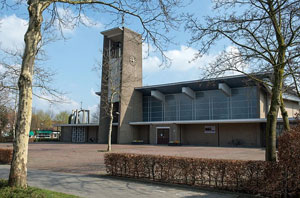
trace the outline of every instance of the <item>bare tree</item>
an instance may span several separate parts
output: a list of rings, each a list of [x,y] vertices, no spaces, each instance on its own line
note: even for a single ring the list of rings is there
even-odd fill
[[[97,106],[96,111],[92,113],[92,123],[99,123],[100,109],[100,103],[98,103]]]
[[[120,90],[125,87],[130,87],[132,83],[141,80],[141,79],[129,73],[128,75],[122,77],[122,85],[120,81],[121,79],[121,67],[122,59],[121,57],[115,58],[111,58],[107,56],[109,53],[104,52],[103,54],[104,56],[103,66],[99,62],[94,70],[98,71],[102,71],[102,81],[104,80],[107,85],[108,89],[107,96],[105,93],[101,93],[101,100],[102,106],[101,110],[104,114],[109,119],[108,132],[108,143],[107,150],[108,152],[112,150],[112,141],[113,121],[118,122],[119,112],[115,110],[118,109],[119,105],[120,98],[125,97],[124,93]],[[100,104],[99,106],[99,110],[100,110]],[[101,115],[99,111],[99,116]]]
[[[293,63],[293,65],[299,65],[298,59],[300,55],[300,50],[299,46],[300,40],[300,0],[243,0],[239,1],[225,0],[216,0],[214,6],[215,13],[221,13],[214,16],[209,16],[205,18],[205,23],[200,23],[197,19],[192,16],[188,16],[187,28],[192,34],[191,43],[195,43],[200,46],[199,52],[196,58],[207,52],[217,42],[222,39],[226,39],[231,42],[238,52],[232,56],[228,56],[229,59],[220,58],[213,66],[211,70],[217,73],[217,71],[226,69],[231,70],[247,66],[253,71],[258,72],[272,72],[272,92],[270,109],[267,116],[266,139],[267,143],[266,150],[266,160],[272,161],[276,161],[276,129],[278,112],[280,107],[284,109],[282,97],[283,84],[284,80],[288,74],[285,71],[288,63]],[[225,62],[232,61],[239,64],[234,66],[236,68],[220,66]],[[239,69],[243,73],[250,73]],[[283,116],[286,116],[283,110]]]
[[[273,82],[274,78],[272,74],[272,67],[267,66],[256,65],[252,66],[251,63],[247,62],[243,59],[241,54],[238,49],[233,47],[230,47],[224,51],[220,54],[216,56],[215,60],[209,63],[207,67],[201,68],[203,76],[212,78],[226,75],[239,73],[247,76],[251,79],[269,90],[271,90],[274,84]],[[297,84],[297,80],[292,78],[293,76],[297,75],[296,70],[285,71],[283,81],[283,86],[280,95],[280,110],[283,120],[284,130],[290,130],[290,126],[287,112],[285,108],[283,97],[283,93],[287,92],[291,92],[296,93],[295,84]]]
[[[56,114],[54,120],[56,123],[57,124],[67,124],[69,119],[69,113],[66,111],[61,111],[60,113]]]
[[[289,77],[290,86],[289,86],[293,92],[297,94],[300,98],[300,69],[299,65],[295,64],[289,64],[288,62],[288,73],[290,74]],[[300,60],[295,61],[298,63],[300,62]],[[300,58],[300,57],[298,58],[299,60]]]
[[[108,12],[112,15],[118,17],[121,15],[125,15],[130,18],[136,20],[140,25],[143,31],[144,39],[152,42],[162,53],[163,49],[162,41],[170,41],[170,38],[164,33],[169,31],[170,27],[174,27],[175,22],[177,22],[176,12],[176,8],[181,5],[179,0],[157,0],[151,1],[129,0],[106,1],[94,0],[27,0],[27,7],[29,18],[28,29],[24,36],[25,46],[22,59],[21,70],[18,82],[19,92],[19,98],[18,113],[16,125],[16,137],[14,143],[14,148],[12,164],[10,169],[9,184],[11,186],[27,187],[27,163],[28,141],[28,136],[32,111],[32,86],[35,58],[39,49],[39,44],[42,39],[42,29],[44,18],[43,13],[47,10],[51,18],[46,19],[47,24],[44,24],[44,27],[50,28],[55,21],[59,20],[59,24],[67,24],[69,20],[74,20],[80,23],[84,14],[84,7],[95,13],[99,13]],[[75,16],[68,16],[63,19],[59,17],[59,13],[57,9],[60,6],[66,9],[70,9],[77,13]],[[2,2],[2,9],[8,3],[4,0]]]
[[[5,97],[6,105],[10,107],[14,112],[12,128],[13,138],[15,138],[15,126],[17,114],[18,94],[19,96],[17,80],[20,74],[21,70],[22,55],[20,50],[15,50],[1,49],[1,57],[0,64],[1,68],[0,73],[0,94]],[[45,61],[45,55],[40,46],[39,55],[36,62],[33,73],[34,77],[33,86],[33,95],[39,99],[46,100],[51,103],[66,102],[63,97],[64,93],[56,88],[55,89],[52,85],[55,74],[50,68],[44,67],[42,63]],[[0,96],[0,100],[4,100],[1,98]]]
[[[0,138],[2,134],[9,123],[9,112],[8,108],[4,105],[0,105]]]
[[[20,50],[14,50],[0,49],[2,56],[0,63],[1,68],[0,73],[0,94],[8,93],[9,100],[14,102],[18,100],[18,78],[21,72],[21,68],[22,56]],[[54,80],[53,78],[56,74],[51,68],[43,66],[43,62],[47,59],[43,51],[42,53],[40,48],[38,60],[36,61],[33,73],[34,77],[33,84],[32,83],[33,91],[33,95],[38,98],[46,100],[52,103],[64,101],[63,96],[65,93],[56,88],[52,86]]]
[[[49,130],[53,128],[53,119],[51,117],[50,111],[47,111],[39,110],[35,113],[32,113],[31,126],[30,128],[34,130]]]

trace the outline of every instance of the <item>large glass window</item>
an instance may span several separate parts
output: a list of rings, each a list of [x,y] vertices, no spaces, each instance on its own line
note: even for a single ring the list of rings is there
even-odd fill
[[[196,98],[193,99],[181,93],[177,94],[166,95],[164,103],[150,96],[144,97],[143,100],[143,121],[164,121],[187,120],[208,120],[231,119],[239,119],[258,118],[258,104],[257,87],[243,87],[241,88],[231,88],[231,96],[227,96],[220,90],[213,90],[196,92]]]
[[[176,110],[176,95],[166,95],[165,98],[165,121],[169,121],[176,120],[177,111]]]
[[[150,111],[151,121],[163,121],[163,106],[162,102],[152,97],[151,98],[150,107]]]
[[[143,97],[143,121],[151,121],[150,117],[149,113],[150,115],[150,97]]]
[[[257,96],[257,89],[254,87],[247,87],[245,88],[240,88],[232,89],[231,91],[232,95],[231,96],[231,117],[232,119],[249,118],[257,118],[258,116],[258,112],[257,105],[258,101]]]
[[[222,91],[218,90],[214,91],[212,91],[210,92],[211,96],[210,99],[211,103],[211,107],[210,107],[212,110],[211,117],[213,120],[224,119],[229,119],[229,101],[230,97],[226,96]]]
[[[196,93],[195,106],[195,119],[198,120],[209,120],[210,118],[210,110],[209,106],[210,106],[209,96],[207,92],[198,92]]]
[[[193,101],[190,97],[185,95],[186,94],[180,94],[180,120],[192,120],[193,118]]]

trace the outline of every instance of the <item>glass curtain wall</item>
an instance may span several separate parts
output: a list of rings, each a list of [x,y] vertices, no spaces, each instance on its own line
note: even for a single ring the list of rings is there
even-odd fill
[[[257,87],[245,87],[241,88],[231,88],[231,96],[227,96],[220,90],[213,90],[196,92],[196,98],[193,99],[183,93],[177,94],[165,95],[165,101],[164,103],[150,96],[145,96],[143,99],[143,121],[168,121],[201,120],[240,119],[257,118],[259,117],[258,106],[258,100]]]

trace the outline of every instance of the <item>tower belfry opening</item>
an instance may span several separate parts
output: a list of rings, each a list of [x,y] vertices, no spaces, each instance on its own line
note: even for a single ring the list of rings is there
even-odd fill
[[[122,47],[121,42],[115,42],[111,40],[109,40],[110,44],[109,49],[109,58],[112,59],[117,58],[121,58],[122,51]]]

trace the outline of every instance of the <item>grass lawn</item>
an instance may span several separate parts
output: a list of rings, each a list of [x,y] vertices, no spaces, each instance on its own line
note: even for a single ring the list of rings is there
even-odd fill
[[[3,198],[79,198],[76,196],[67,194],[56,192],[51,191],[37,188],[33,187],[28,187],[27,189],[17,188],[12,188],[8,186],[8,184],[7,180],[0,179],[0,197]]]

